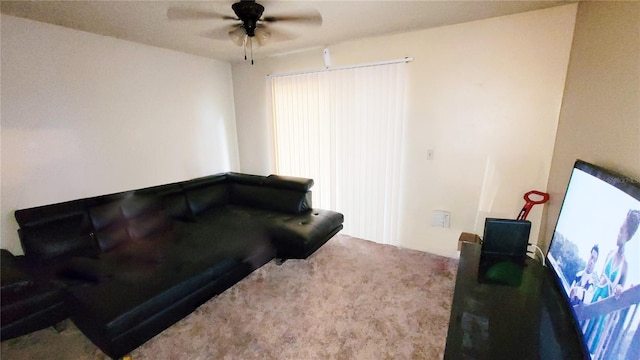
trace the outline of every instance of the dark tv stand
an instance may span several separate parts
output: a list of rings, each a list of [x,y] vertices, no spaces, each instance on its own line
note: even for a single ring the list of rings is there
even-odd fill
[[[463,243],[462,247],[453,300],[444,359],[458,360],[467,359],[575,359],[589,358],[584,352],[577,330],[572,321],[570,310],[563,302],[563,298],[551,272],[534,259],[527,258],[524,263],[518,285],[501,285],[493,283],[487,283],[482,274],[486,266],[484,257],[481,265],[481,244]]]

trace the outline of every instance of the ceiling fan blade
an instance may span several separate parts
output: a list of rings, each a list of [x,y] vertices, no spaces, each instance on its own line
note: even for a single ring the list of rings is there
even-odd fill
[[[308,25],[322,25],[322,17],[320,13],[314,10],[315,11],[309,11],[305,13],[291,14],[285,14],[270,16],[265,16],[260,19],[260,21],[272,23],[273,22],[281,22],[298,23]]]
[[[237,20],[236,18],[219,14],[213,11],[193,9],[189,8],[177,7],[170,7],[167,11],[167,19],[172,20],[201,20],[214,19],[233,20]]]
[[[261,47],[269,43],[274,42],[285,41],[294,39],[299,36],[290,32],[285,31],[261,24],[258,24],[255,30],[255,35],[253,38],[253,44]]]
[[[200,37],[201,36],[212,39],[219,40],[225,40],[225,41],[229,40],[230,32],[232,32],[242,28],[242,24],[234,24],[236,25],[231,25],[207,31],[200,33]]]
[[[277,29],[273,27],[263,27],[269,34],[269,39],[258,38],[258,41],[263,45],[268,42],[275,42],[292,40],[298,37],[300,35],[285,31],[281,29]],[[256,29],[256,36],[257,38],[259,33]]]

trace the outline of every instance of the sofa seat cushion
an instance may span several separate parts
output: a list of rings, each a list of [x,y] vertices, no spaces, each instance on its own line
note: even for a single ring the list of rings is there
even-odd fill
[[[165,253],[170,252],[162,243],[145,240],[131,240],[95,257],[74,256],[70,257],[60,257],[41,262],[24,262],[25,270],[39,282],[55,284],[59,287],[75,286],[90,283],[97,283],[116,278],[132,277],[141,278],[152,277],[157,270],[157,266],[165,261]]]
[[[77,309],[76,315],[90,318],[97,332],[109,338],[113,338],[169,307],[183,298],[196,291],[224,274],[241,265],[235,259],[224,259],[197,274],[184,274],[189,270],[177,268],[171,273],[167,271],[159,271],[151,278],[142,279],[138,282],[133,281],[129,278],[124,281],[117,279],[90,286],[76,287],[70,289],[72,296],[71,302]]]
[[[228,224],[232,223],[237,225],[242,224],[246,227],[250,226],[262,229],[270,241],[276,249],[276,256],[280,258],[306,258],[343,228],[344,214],[328,210],[315,209],[299,214],[294,214],[236,205],[227,205],[214,211],[205,213],[201,217],[204,222],[211,222],[212,218],[216,217],[218,221]]]
[[[172,231],[174,221],[161,210],[157,210],[153,212],[150,212],[128,220],[127,229],[129,234],[132,239],[139,239],[152,238],[159,234],[165,234]]]
[[[144,240],[137,240],[131,241],[111,251],[104,253],[100,257],[100,261],[107,264],[111,264],[111,266],[125,268],[138,264],[153,265],[157,265],[165,262],[170,255],[175,244],[169,241],[157,241],[146,239]]]
[[[87,282],[100,282],[109,279],[112,275],[112,271],[105,269],[104,262],[94,258],[78,257],[73,257],[60,268],[59,275],[68,280],[75,280]]]
[[[272,259],[275,255],[275,250],[270,240],[265,227],[256,221],[239,215],[231,210],[232,206],[224,206],[201,213],[196,222],[183,224],[179,229],[177,252],[184,252],[183,258],[191,267],[200,264],[210,264],[218,259],[227,257],[236,259],[240,262],[252,264],[253,270]]]

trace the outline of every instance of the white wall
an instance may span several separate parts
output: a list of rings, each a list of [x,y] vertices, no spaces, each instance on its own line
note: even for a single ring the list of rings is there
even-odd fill
[[[219,172],[239,169],[230,64],[14,17],[2,15],[1,20],[1,95],[1,246],[17,253],[21,253],[13,210],[177,181]]]
[[[553,197],[547,209],[545,231],[540,241],[546,251],[552,236],[572,167],[576,159],[581,159],[619,172],[640,181],[640,2],[580,2],[577,15],[575,32],[555,147],[548,188]]]
[[[408,115],[405,134],[405,166],[403,181],[402,217],[400,245],[455,257],[458,236],[461,231],[482,233],[485,216],[515,218],[524,203],[522,195],[530,189],[546,190],[571,43],[577,5],[565,6],[433,29],[368,39],[330,46],[333,66],[394,59],[409,56],[416,60],[409,64]],[[273,172],[271,130],[266,111],[266,74],[323,68],[321,49],[275,58],[257,60],[254,66],[242,63],[232,65],[241,166],[244,172],[265,174]],[[431,212],[438,209],[451,211],[451,229],[430,227]],[[537,240],[542,214],[541,207],[536,207],[529,217],[533,224],[532,238]],[[434,149],[435,160],[425,160],[427,149]]]

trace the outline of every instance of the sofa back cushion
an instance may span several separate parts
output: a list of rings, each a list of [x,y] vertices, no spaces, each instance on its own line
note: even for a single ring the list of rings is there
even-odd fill
[[[191,210],[185,194],[182,190],[178,193],[165,194],[162,198],[162,207],[166,215],[172,219],[182,221],[195,221],[195,217]]]
[[[169,216],[167,216],[163,207],[163,200],[157,196],[151,194],[143,195],[137,194],[124,200],[121,205],[122,214],[126,222],[126,226],[128,234],[134,240],[138,239],[149,238],[159,233],[165,233],[171,230],[173,223]]]
[[[299,214],[311,209],[311,192],[307,191],[303,192],[285,189],[276,188],[265,186],[259,186],[240,184],[230,184],[230,202],[237,205],[255,207],[263,209],[295,214]]]
[[[75,213],[29,226],[23,226],[19,232],[22,245],[25,254],[29,259],[44,260],[66,255],[71,256],[94,256],[98,254],[98,250],[91,234],[89,219],[86,213]]]
[[[224,205],[228,203],[228,188],[227,184],[214,184],[216,185],[207,186],[187,191],[187,200],[192,212],[197,215],[207,210]]]
[[[153,196],[161,200],[161,207],[167,217],[175,220],[184,221],[194,221],[195,219],[187,201],[185,193],[179,183],[173,183],[171,184],[163,185],[137,190],[135,195]]]
[[[89,211],[97,242],[102,251],[108,251],[134,240],[149,239],[159,233],[165,233],[171,230],[173,224],[171,218],[165,212],[162,199],[158,194],[142,192],[138,193],[130,192],[118,200],[105,204],[92,207]]]
[[[273,175],[265,177],[250,175],[231,173],[228,176],[230,187],[230,202],[237,205],[248,206],[288,213],[299,214],[307,211],[312,208],[310,188],[313,186],[313,180],[304,178]]]
[[[184,183],[183,187],[189,207],[193,214],[197,215],[207,210],[227,204],[229,200],[228,186],[225,175],[215,175],[191,180]]]
[[[109,203],[94,206],[89,209],[89,213],[90,217],[93,227],[96,231],[100,231],[112,226],[117,223],[123,222],[124,218],[120,206],[122,201],[114,201]]]
[[[25,256],[32,260],[44,260],[66,255],[95,256],[99,252],[95,242],[91,236],[91,225],[85,207],[84,200],[75,200],[70,202],[48,205],[15,211],[15,218],[20,226],[19,235]]]
[[[213,208],[225,205],[229,203],[237,205],[246,206],[297,214],[307,211],[311,208],[311,194],[309,189],[313,184],[313,180],[293,177],[286,177],[273,175],[266,177],[261,176],[235,173],[209,176],[192,180],[182,183],[191,212],[196,215]]]
[[[122,200],[117,200],[108,203],[94,206],[89,209],[89,214],[95,233],[95,237],[100,250],[104,252],[109,251],[120,245],[129,242],[131,238],[128,233],[124,216],[121,208]]]
[[[121,245],[127,244],[131,241],[131,237],[130,237],[126,227],[118,224],[95,232],[95,238],[99,247],[102,252],[107,252],[112,250]]]

